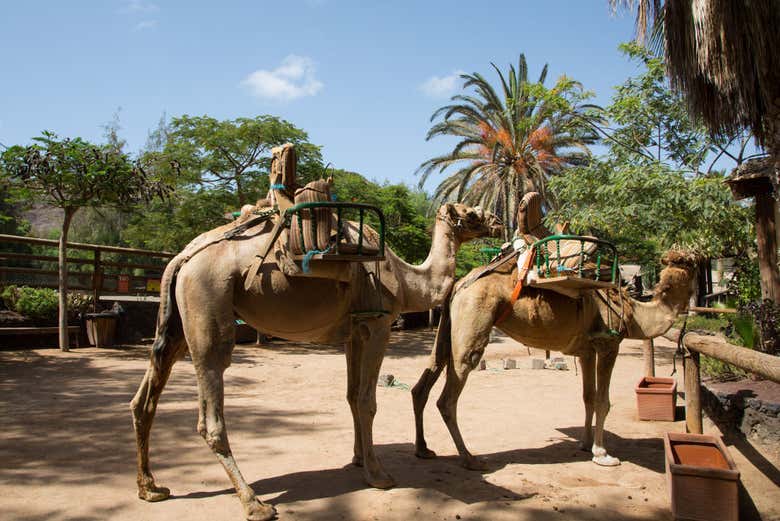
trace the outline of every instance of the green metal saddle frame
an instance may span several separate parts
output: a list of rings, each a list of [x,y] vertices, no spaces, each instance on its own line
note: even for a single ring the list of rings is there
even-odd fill
[[[337,234],[335,244],[324,251],[310,250],[305,253],[310,259],[365,262],[385,259],[385,218],[381,209],[375,206],[361,203],[354,203],[321,201],[300,203],[288,208],[284,215],[284,222],[290,229],[290,233],[300,233],[301,244],[304,244],[304,227],[303,210],[312,210],[326,208],[335,210],[337,219]],[[343,229],[344,213],[348,210],[356,210],[358,214],[358,237],[356,245],[341,241],[345,238]],[[365,246],[364,236],[365,219],[368,212],[374,213],[379,221],[379,242],[376,248]],[[316,219],[310,219],[312,235],[316,238],[318,224]],[[297,214],[298,230],[291,229],[292,217]]]

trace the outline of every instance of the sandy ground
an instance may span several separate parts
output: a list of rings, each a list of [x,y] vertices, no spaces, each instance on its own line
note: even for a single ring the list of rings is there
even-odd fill
[[[573,371],[533,370],[525,347],[498,336],[487,350],[488,371],[473,372],[460,403],[460,424],[471,451],[486,457],[491,469],[484,472],[467,471],[458,465],[455,448],[433,403],[442,386],[438,383],[425,417],[429,446],[441,455],[437,460],[417,460],[413,454],[413,419],[410,392],[402,387],[379,388],[375,435],[378,454],[399,485],[388,492],[366,488],[360,470],[351,466],[352,424],[345,398],[346,369],[342,349],[278,342],[262,347],[237,345],[232,366],[226,373],[226,418],[233,450],[247,480],[263,499],[276,505],[281,520],[604,520],[652,520],[672,517],[665,482],[661,436],[664,431],[684,431],[680,399],[677,422],[643,422],[636,420],[634,386],[642,371],[640,343],[625,341],[613,377],[606,441],[609,452],[624,462],[617,468],[598,468],[577,446],[583,415],[579,376]],[[148,345],[111,349],[80,348],[66,354],[54,349],[0,352],[0,520],[241,520],[244,513],[220,465],[196,432],[196,388],[191,362],[179,362],[163,395],[152,435],[152,466],[159,484],[172,488],[172,499],[154,505],[135,498],[135,445],[128,405],[147,365]],[[743,439],[727,440],[744,482],[741,511],[744,519],[780,520],[780,456],[776,447],[759,449]],[[412,386],[425,365],[433,334],[425,330],[394,334],[382,371]],[[671,345],[662,340],[658,349],[658,375],[671,373]],[[518,370],[499,370],[501,357],[517,358]],[[706,421],[705,432],[718,433],[715,427]]]

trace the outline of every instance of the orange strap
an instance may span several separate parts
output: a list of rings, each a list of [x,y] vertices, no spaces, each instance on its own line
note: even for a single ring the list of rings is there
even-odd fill
[[[518,273],[518,279],[509,301],[500,315],[493,324],[497,325],[504,321],[511,314],[514,304],[518,299],[522,289],[524,280],[530,267],[534,254],[533,248],[531,248],[521,268]]]

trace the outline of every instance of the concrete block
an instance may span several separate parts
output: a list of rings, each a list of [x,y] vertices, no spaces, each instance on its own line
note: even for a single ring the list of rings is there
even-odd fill
[[[532,369],[544,369],[545,367],[545,360],[543,359],[532,359]]]
[[[516,360],[512,359],[506,359],[503,361],[503,365],[505,370],[512,369],[516,369],[517,365]]]

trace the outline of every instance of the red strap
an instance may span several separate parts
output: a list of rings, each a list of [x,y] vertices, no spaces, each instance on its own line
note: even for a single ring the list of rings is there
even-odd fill
[[[523,265],[518,273],[518,279],[511,296],[510,300],[498,318],[493,325],[497,325],[504,321],[511,314],[514,304],[518,299],[522,289],[524,280],[530,267],[530,265],[534,256],[534,250],[532,249],[528,251],[528,255],[524,261]]]

